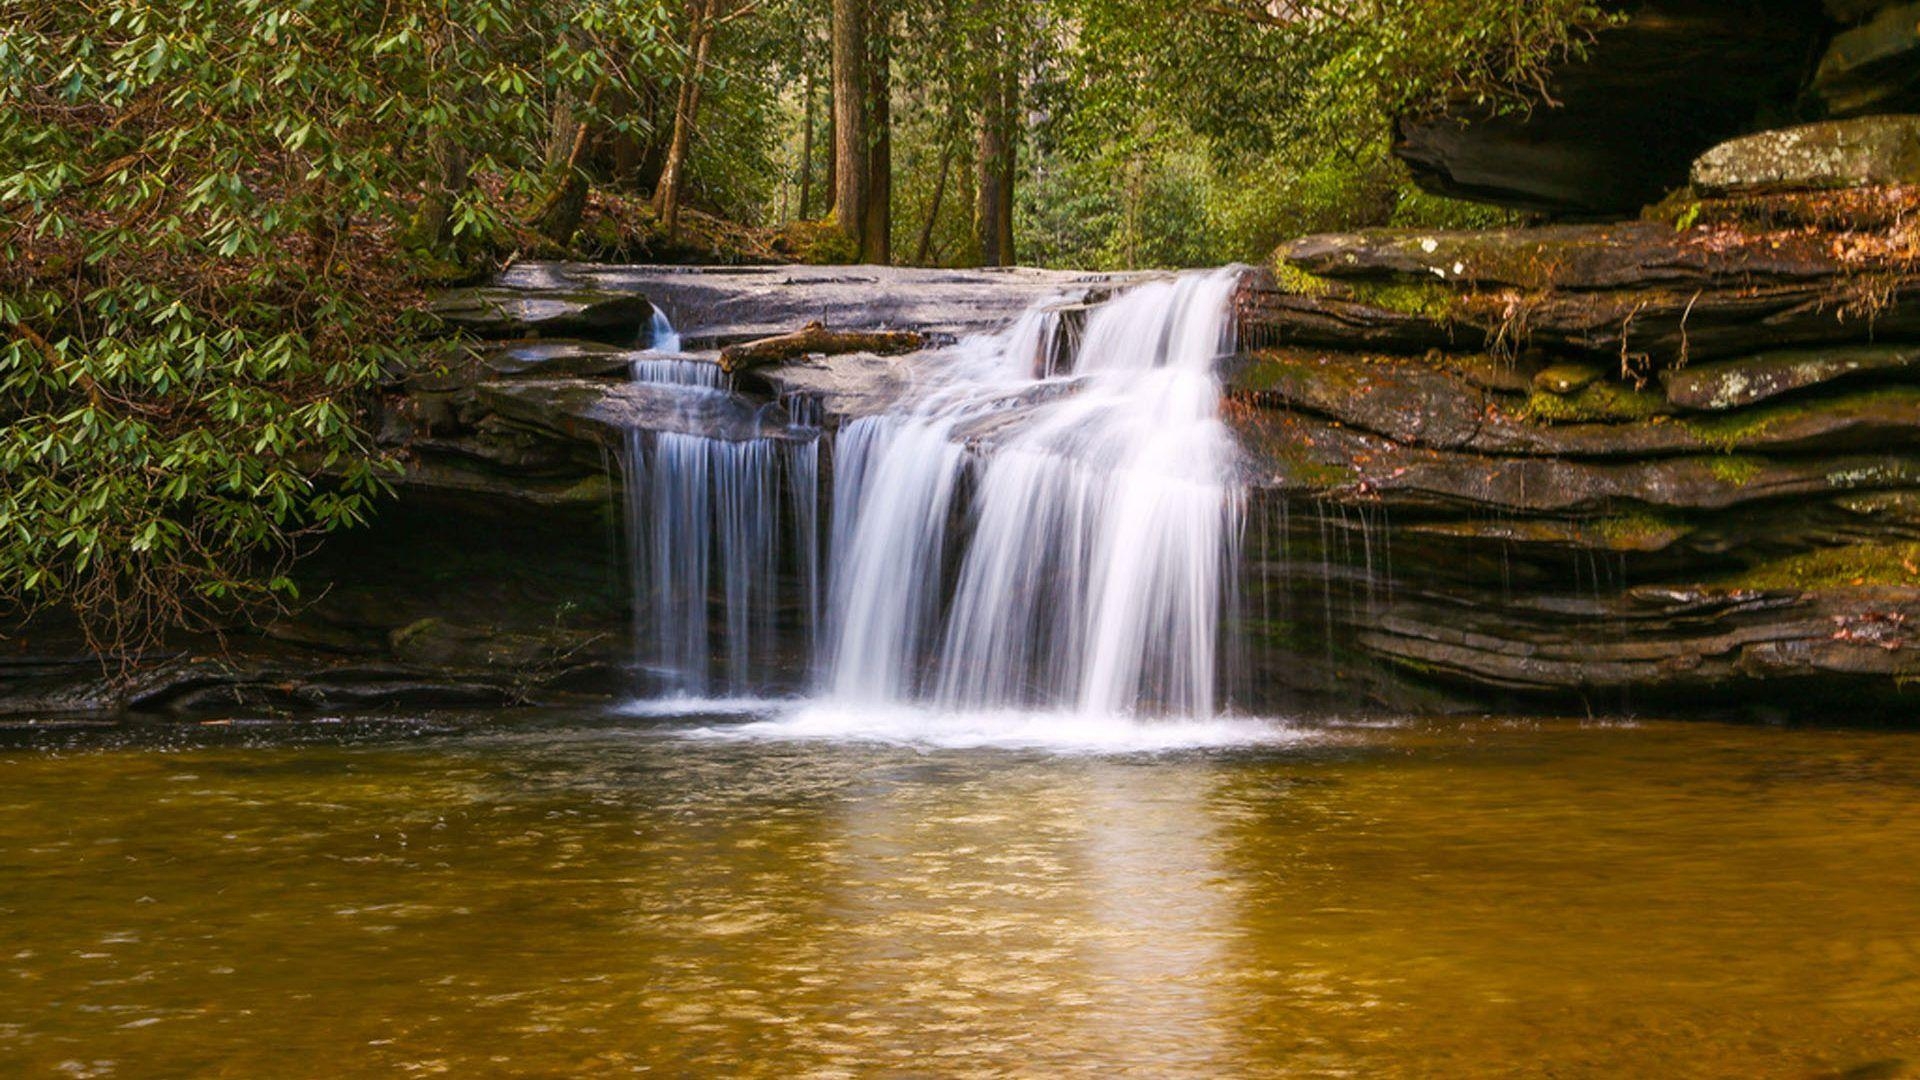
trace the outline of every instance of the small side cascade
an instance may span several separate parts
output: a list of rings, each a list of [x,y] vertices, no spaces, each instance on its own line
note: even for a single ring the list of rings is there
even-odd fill
[[[809,432],[784,427],[757,438],[734,440],[671,432],[628,431],[623,456],[637,661],[669,692],[690,697],[749,696],[776,686],[795,658],[783,655],[780,626],[797,620],[809,639],[820,607],[818,522],[820,481],[818,442]],[[650,338],[655,347],[633,360],[633,381],[688,387],[689,394],[724,389],[724,377],[716,364],[670,353],[680,337],[657,309]]]
[[[637,383],[695,386],[718,390],[727,389],[727,377],[718,364],[708,360],[692,358],[683,353],[682,339],[664,312],[656,307],[653,312],[643,350],[634,354],[630,362],[630,378]]]
[[[663,310],[655,306],[651,317],[646,348],[652,351],[663,353],[677,353],[683,351],[682,338]]]

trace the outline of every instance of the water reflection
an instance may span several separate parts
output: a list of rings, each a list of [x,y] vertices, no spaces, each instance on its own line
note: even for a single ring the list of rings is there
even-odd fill
[[[1894,733],[1787,732],[1653,724],[1630,730],[1469,724],[1336,732],[1239,750],[1109,755],[683,736],[741,720],[517,718],[423,728],[13,736],[0,747],[0,1073],[7,1075],[876,1075],[1814,1075],[1920,1059],[1920,896],[1910,879],[1920,842],[1920,740]]]

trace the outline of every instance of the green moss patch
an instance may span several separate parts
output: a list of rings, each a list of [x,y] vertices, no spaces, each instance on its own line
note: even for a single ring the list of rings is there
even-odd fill
[[[1728,583],[1744,588],[1761,589],[1812,589],[1875,585],[1920,586],[1920,543],[1866,544],[1821,549],[1791,556],[1754,567],[1740,574]]]
[[[1521,411],[1522,418],[1541,423],[1621,423],[1646,420],[1673,412],[1670,403],[1660,394],[1637,390],[1619,383],[1603,380],[1588,385],[1571,394],[1559,394],[1538,390],[1531,394]]]
[[[1355,301],[1375,308],[1423,318],[1439,323],[1450,322],[1454,317],[1459,296],[1453,289],[1438,283],[1433,284],[1405,282],[1383,283],[1366,282],[1352,285],[1349,290]]]
[[[1708,460],[1707,468],[1716,478],[1723,482],[1738,486],[1749,483],[1760,475],[1763,470],[1763,463],[1753,458],[1732,454]]]
[[[1303,270],[1282,258],[1275,258],[1272,269],[1273,278],[1276,286],[1283,291],[1291,294],[1317,297],[1328,295],[1335,291],[1335,285],[1326,279]]]

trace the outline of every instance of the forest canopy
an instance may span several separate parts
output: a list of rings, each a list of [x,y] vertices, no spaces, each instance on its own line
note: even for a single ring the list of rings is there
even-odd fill
[[[792,259],[957,265],[1178,266],[1259,258],[1290,233],[1398,221],[1478,223],[1494,212],[1418,195],[1386,151],[1392,118],[1463,98],[1500,108],[1532,108],[1546,95],[1545,67],[1581,48],[1605,14],[1578,0],[791,0],[97,0],[11,0],[0,42],[0,494],[0,602],[75,610],[98,645],[137,648],[163,626],[209,626],[296,599],[287,567],[314,537],[367,519],[393,465],[366,428],[367,397],[424,361],[422,288],[543,254],[646,260]]]

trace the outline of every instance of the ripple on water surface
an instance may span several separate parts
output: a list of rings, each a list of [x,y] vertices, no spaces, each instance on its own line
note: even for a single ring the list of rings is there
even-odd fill
[[[1734,1076],[1899,1075],[1920,1059],[1920,738],[1899,732],[1417,721],[1384,728],[1222,722],[1222,729],[1100,730],[1040,740],[1036,718],[844,713],[788,702],[729,714],[444,716],[406,724],[152,726],[9,734],[0,755],[0,1075],[205,1076],[545,1075],[1336,1076]]]

